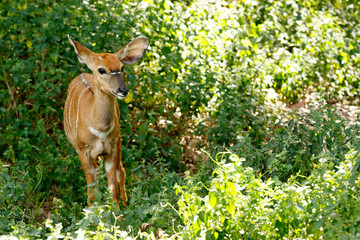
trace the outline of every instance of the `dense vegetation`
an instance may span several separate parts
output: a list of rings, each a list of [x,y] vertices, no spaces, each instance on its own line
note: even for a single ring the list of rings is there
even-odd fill
[[[73,0],[49,1],[5,0],[0,3],[0,100],[0,238],[47,239],[153,239],[157,235],[177,239],[360,239],[360,139],[360,119],[346,120],[328,105],[336,103],[359,105],[360,59],[360,3],[356,0],[301,0],[180,1],[158,0],[136,1],[89,1]],[[151,39],[149,50],[139,63],[125,67],[126,81],[134,96],[131,102],[120,101],[123,149],[122,156],[127,175],[128,206],[117,209],[108,193],[102,163],[99,172],[95,204],[87,206],[86,181],[76,153],[67,140],[62,125],[62,117],[67,88],[72,78],[89,69],[79,63],[67,38],[68,34],[96,52],[115,52],[135,36],[144,35]],[[304,112],[286,111],[283,106],[294,104],[315,93],[322,100],[311,104]]]

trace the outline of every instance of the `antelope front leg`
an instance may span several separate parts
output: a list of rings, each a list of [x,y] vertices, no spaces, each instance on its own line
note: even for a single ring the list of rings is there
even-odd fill
[[[84,170],[87,183],[87,185],[89,185],[95,181],[96,175],[97,162],[94,160],[92,160],[90,156],[84,151],[79,150],[78,154]],[[92,189],[88,186],[87,189],[87,194],[89,198],[90,196],[90,203],[96,197],[94,197]]]

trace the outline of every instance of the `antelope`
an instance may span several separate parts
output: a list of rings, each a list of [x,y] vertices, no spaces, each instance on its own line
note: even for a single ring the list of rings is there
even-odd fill
[[[86,47],[73,39],[68,35],[69,40],[74,49],[78,59],[81,63],[85,63],[93,73],[82,73],[71,81],[67,91],[67,97],[64,109],[64,127],[66,135],[68,139],[78,153],[85,175],[87,183],[87,192],[90,203],[94,198],[92,191],[89,185],[95,181],[98,164],[98,158],[103,156],[108,184],[108,188],[112,194],[113,201],[120,207],[119,196],[119,188],[123,206],[126,206],[127,196],[125,189],[125,185],[126,173],[121,160],[121,141],[119,120],[120,118],[120,113],[117,99],[124,100],[127,96],[129,91],[123,79],[123,68],[124,64],[133,64],[140,60],[143,56],[149,44],[149,38],[141,36],[136,38],[129,42],[117,52],[113,54],[107,53],[94,53]]]

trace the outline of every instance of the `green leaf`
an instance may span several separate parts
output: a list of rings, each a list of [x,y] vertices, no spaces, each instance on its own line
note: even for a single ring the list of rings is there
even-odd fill
[[[235,205],[233,200],[228,200],[228,204],[226,206],[227,211],[229,212],[232,217],[235,213]]]
[[[315,225],[314,229],[316,230],[323,226],[323,224],[325,220],[323,219],[321,219],[315,223]]]
[[[217,200],[216,193],[212,192],[210,192],[209,197],[209,204],[211,208],[214,208],[217,203]]]
[[[299,202],[297,205],[296,203],[296,208],[301,211],[306,211],[305,207],[301,204]]]
[[[237,193],[236,189],[233,183],[231,182],[226,182],[225,187],[226,185],[226,192],[230,194],[231,196],[235,196]]]

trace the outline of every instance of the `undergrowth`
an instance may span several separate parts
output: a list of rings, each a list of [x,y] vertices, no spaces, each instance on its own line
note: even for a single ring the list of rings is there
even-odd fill
[[[343,101],[358,104],[360,57],[359,52],[359,1],[276,0],[272,1],[171,1],[167,0],[129,1],[100,1],[64,0],[53,2],[42,0],[31,3],[26,0],[13,1],[5,0],[0,3],[0,100],[0,234],[5,240],[10,237],[28,239],[47,238],[74,239],[79,238],[110,239],[155,238],[158,231],[168,238],[210,239],[233,238],[262,239],[273,238],[358,238],[359,176],[359,118],[354,125],[341,118],[325,104],[315,105],[305,114],[283,113],[274,107],[279,103],[292,104],[303,98],[310,90],[316,92],[328,102]],[[130,103],[119,102],[121,115],[122,157],[127,176],[128,206],[117,210],[107,193],[103,169],[99,170],[97,200],[92,206],[87,206],[86,183],[76,152],[67,140],[62,127],[63,106],[69,81],[88,69],[78,63],[67,39],[68,33],[95,52],[112,52],[136,36],[144,35],[150,38],[150,47],[139,65],[125,67],[124,79],[135,97]],[[201,148],[205,148],[211,157],[199,158]],[[150,229],[142,232],[138,229],[145,222]],[[185,173],[188,167],[194,175]],[[188,154],[189,149],[197,154]]]

